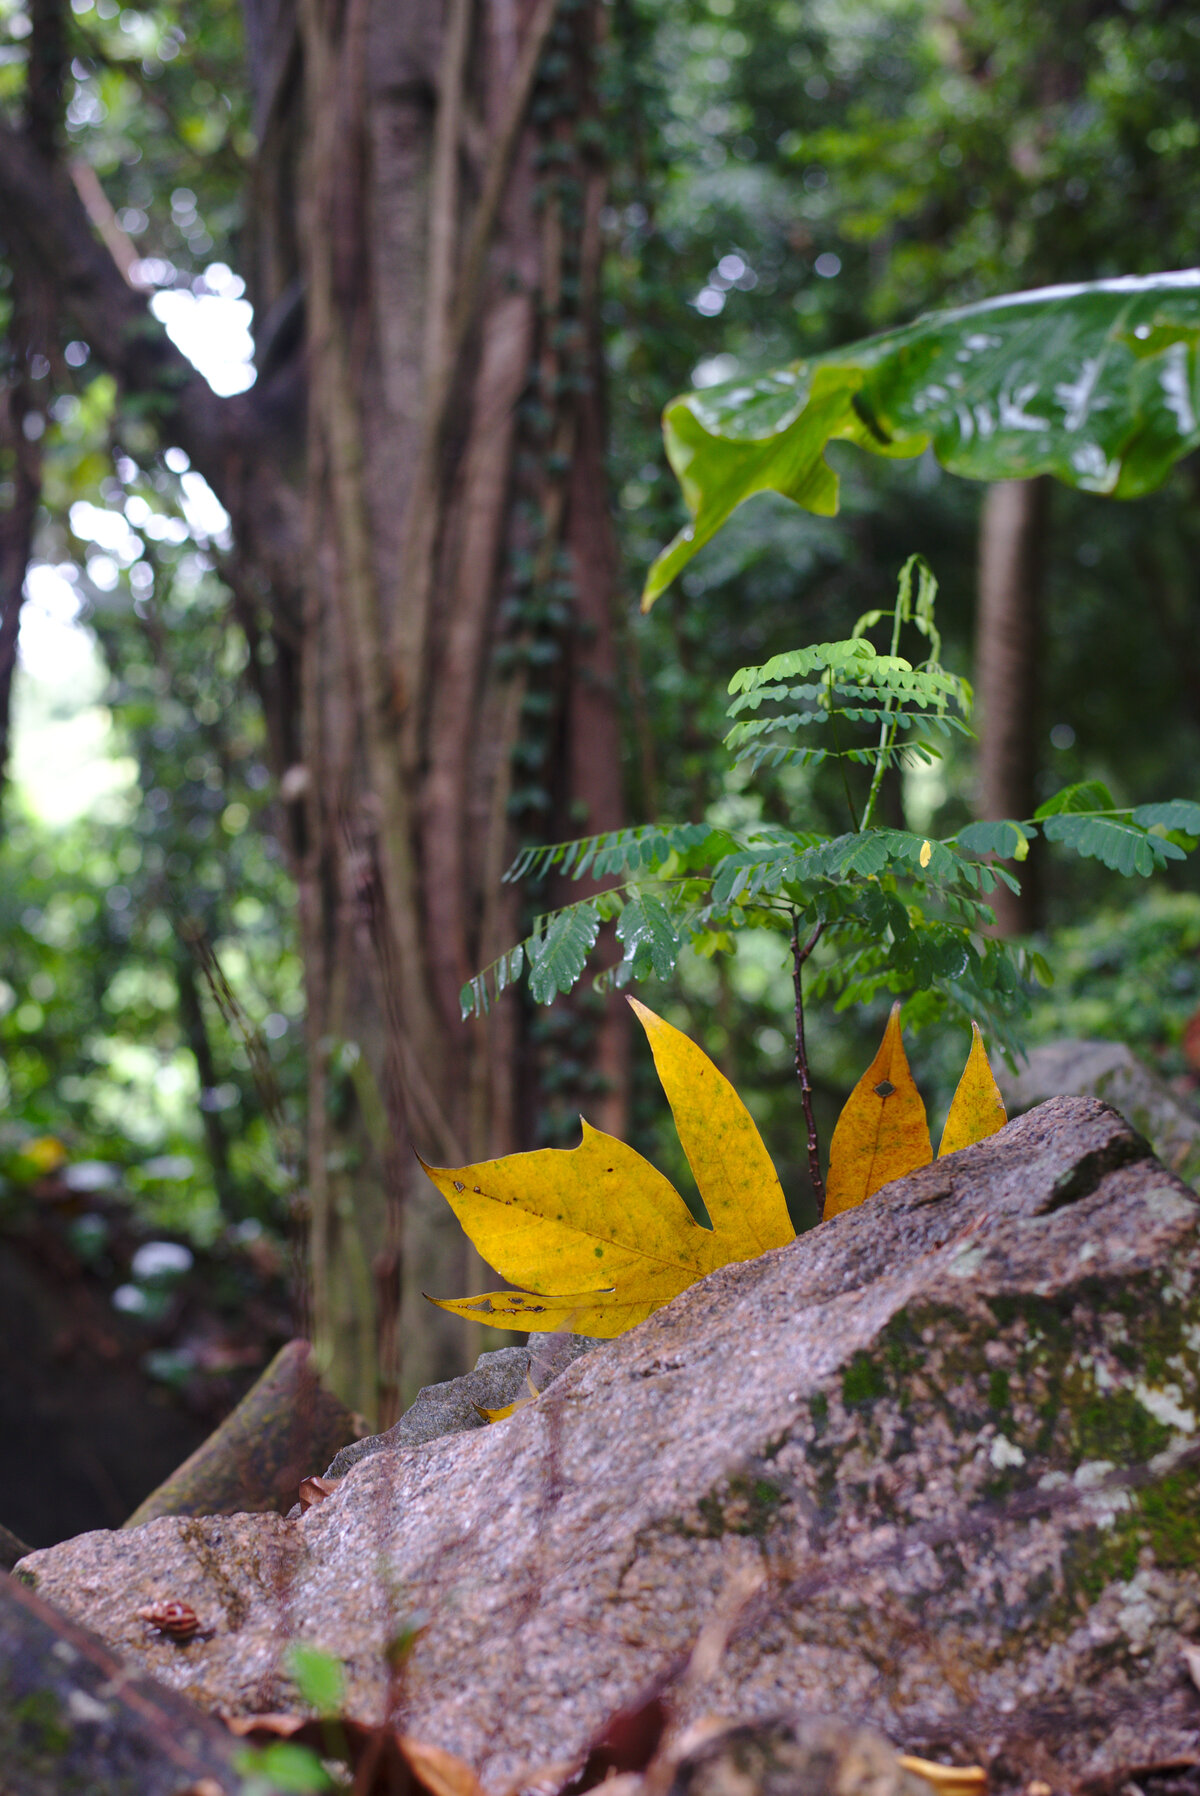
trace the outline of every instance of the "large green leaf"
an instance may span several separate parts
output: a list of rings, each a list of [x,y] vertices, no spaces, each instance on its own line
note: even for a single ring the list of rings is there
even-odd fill
[[[1072,486],[1119,497],[1136,497],[1157,487],[1177,459],[1200,442],[1200,269],[1140,278],[1131,277],[1012,295],[920,318],[912,325],[755,378],[684,395],[669,404],[663,420],[667,451],[694,521],[657,557],[642,597],[646,609],[744,499],[770,489],[821,515],[837,510],[838,482],[823,453],[831,439],[847,440],[878,454],[911,458],[931,444],[941,463],[952,472],[985,481],[1050,473]]]

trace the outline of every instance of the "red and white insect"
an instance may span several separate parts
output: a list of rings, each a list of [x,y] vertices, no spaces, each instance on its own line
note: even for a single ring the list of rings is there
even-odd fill
[[[194,1610],[188,1604],[175,1600],[162,1600],[137,1609],[137,1616],[174,1640],[182,1642],[193,1637],[199,1630],[199,1619]]]

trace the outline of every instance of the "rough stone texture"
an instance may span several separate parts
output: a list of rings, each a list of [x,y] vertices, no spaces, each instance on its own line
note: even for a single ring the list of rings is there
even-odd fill
[[[527,1344],[480,1354],[473,1372],[421,1390],[411,1406],[388,1431],[343,1446],[327,1469],[326,1477],[340,1478],[360,1459],[390,1448],[416,1446],[443,1436],[471,1432],[487,1426],[477,1409],[498,1409],[529,1395],[528,1376],[539,1392],[594,1344],[591,1338],[558,1333],[531,1333]]]
[[[1001,1064],[996,1074],[1009,1112],[1025,1111],[1057,1095],[1093,1096],[1111,1104],[1144,1135],[1164,1164],[1193,1186],[1200,1186],[1200,1118],[1124,1043],[1099,1040],[1062,1039],[1036,1047],[1015,1076]]]
[[[236,1796],[246,1787],[236,1765],[240,1745],[223,1727],[176,1692],[130,1670],[102,1642],[5,1574],[0,1577],[0,1792],[5,1796],[216,1796]]]
[[[297,1633],[345,1661],[352,1712],[368,1720],[383,1712],[387,1686],[381,1647],[419,1613],[425,1624],[404,1672],[405,1731],[463,1754],[497,1790],[523,1766],[581,1756],[595,1727],[681,1661],[723,1592],[755,1570],[764,1578],[706,1686],[690,1679],[681,1709],[744,1720],[818,1707],[877,1726],[907,1752],[989,1764],[999,1789],[1040,1777],[1059,1791],[1132,1765],[1200,1754],[1200,1695],[1187,1678],[1179,1644],[1200,1637],[1200,1240],[1200,1203],[1110,1108],[1092,1099],[1058,1099],[781,1249],[714,1274],[626,1336],[593,1349],[534,1404],[495,1428],[371,1454],[298,1523],[270,1515],[151,1523],[137,1531],[85,1535],[22,1562],[41,1590],[155,1675],[214,1707],[250,1712],[294,1701],[282,1667],[286,1640]],[[192,1603],[212,1634],[181,1648],[149,1636],[134,1609],[159,1593]]]
[[[718,1730],[681,1756],[670,1782],[670,1796],[930,1796],[930,1784],[904,1768],[886,1740],[873,1730],[849,1726],[835,1719],[804,1715]]]

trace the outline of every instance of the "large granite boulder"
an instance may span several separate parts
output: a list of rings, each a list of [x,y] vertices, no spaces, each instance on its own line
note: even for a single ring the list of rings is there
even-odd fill
[[[1200,1186],[1200,1117],[1192,1106],[1180,1098],[1168,1083],[1124,1043],[1106,1040],[1062,1038],[1035,1046],[1014,1073],[1001,1063],[996,1075],[1010,1115],[1030,1109],[1058,1095],[1092,1096],[1112,1105],[1148,1140],[1163,1163],[1194,1187]]]
[[[596,1726],[683,1665],[707,1619],[726,1610],[728,1643],[675,1686],[677,1713],[748,1720],[816,1708],[875,1725],[909,1753],[987,1763],[997,1787],[1114,1788],[1129,1766],[1200,1759],[1200,1698],[1180,1649],[1200,1636],[1200,1203],[1116,1113],[1095,1099],[1055,1099],[978,1145],[888,1187],[864,1206],[753,1262],[721,1269],[622,1339],[596,1346],[511,1419],[480,1431],[370,1453],[298,1521],[267,1515],[157,1520],[130,1532],[92,1534],[28,1556],[22,1573],[141,1668],[217,1710],[247,1713],[295,1704],[285,1653],[298,1636],[344,1661],[352,1714],[370,1720],[397,1703],[407,1733],[462,1754],[497,1791],[530,1766],[580,1759]],[[135,1611],[156,1597],[191,1603],[202,1631],[183,1645],[151,1632]],[[398,1679],[389,1680],[389,1647],[421,1627]]]

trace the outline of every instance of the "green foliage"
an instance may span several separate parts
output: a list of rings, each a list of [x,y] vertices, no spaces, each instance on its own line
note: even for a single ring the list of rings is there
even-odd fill
[[[903,626],[914,625],[934,649],[940,645],[933,619],[936,584],[916,556],[905,564],[894,609],[865,613],[851,639],[788,652],[732,676],[730,716],[774,704],[773,715],[733,726],[726,745],[752,768],[832,760],[872,770],[860,808],[847,779],[845,795],[853,826],[847,833],[800,832],[782,824],[719,832],[700,825],[627,831],[523,853],[509,875],[623,876],[619,885],[538,919],[531,937],[463,989],[463,1014],[482,1011],[528,958],[530,993],[544,1004],[579,981],[604,921],[613,920],[623,958],[600,982],[671,976],[684,944],[706,950],[750,927],[823,936],[814,989],[835,996],[840,1008],[888,993],[917,994],[916,1015],[924,1021],[948,1007],[985,1019],[1010,1052],[1016,1044],[1013,1023],[1028,1011],[1030,981],[1048,977],[1042,958],[982,933],[995,918],[986,898],[1000,881],[1019,891],[1016,876],[988,856],[1020,857],[1039,833],[1124,874],[1145,873],[1186,855],[1184,826],[1200,824],[1200,807],[1184,800],[1119,811],[1101,782],[1078,782],[1045,803],[1035,819],[972,824],[942,841],[872,822],[883,774],[905,758],[929,759],[939,751],[933,736],[968,726],[971,690],[932,658],[915,665],[897,653]],[[828,747],[794,747],[786,737],[816,719],[829,727]],[[887,616],[892,624],[890,652],[880,654],[864,635]]]
[[[304,1702],[321,1716],[338,1716],[342,1711],[345,1693],[345,1679],[342,1664],[335,1656],[297,1640],[289,1645],[287,1656],[288,1669]]]
[[[326,1769],[317,1753],[309,1747],[285,1740],[272,1742],[264,1748],[244,1748],[236,1755],[235,1764],[243,1779],[240,1796],[278,1796],[278,1792],[288,1792],[292,1796],[316,1796],[339,1787]]]
[[[1200,1008],[1200,894],[1168,890],[1156,882],[1131,903],[1103,907],[1086,920],[1057,931],[1054,944],[1055,980],[1053,987],[1037,998],[1029,1026],[1031,1038],[1040,1041],[1064,1037],[1122,1040],[1153,1061],[1167,1077],[1187,1079],[1193,1093],[1197,1082],[1183,1050],[1185,1030]]]
[[[642,601],[648,607],[745,499],[770,489],[823,516],[837,511],[838,479],[824,455],[835,438],[887,457],[914,457],[930,446],[947,470],[983,481],[1051,473],[1070,486],[1120,497],[1141,496],[1162,483],[1173,464],[1199,442],[1200,273],[1192,271],[1015,294],[927,316],[906,327],[757,377],[681,396],[665,410],[666,449],[693,519],[654,562]]]

